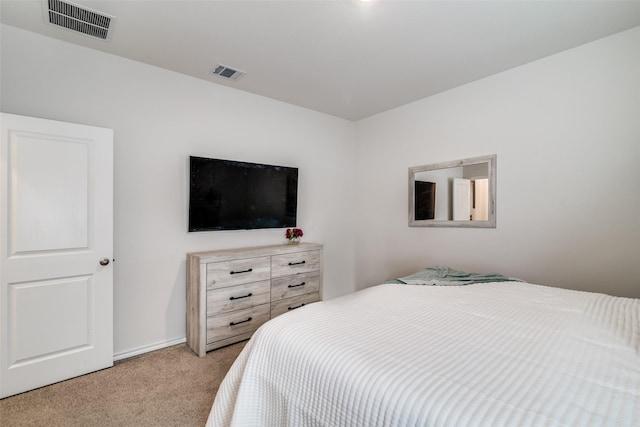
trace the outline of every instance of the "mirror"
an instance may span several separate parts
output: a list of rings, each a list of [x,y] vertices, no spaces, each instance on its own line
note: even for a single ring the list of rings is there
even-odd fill
[[[409,168],[409,226],[432,227],[457,227],[496,228],[496,155],[491,155],[448,162],[413,167]]]

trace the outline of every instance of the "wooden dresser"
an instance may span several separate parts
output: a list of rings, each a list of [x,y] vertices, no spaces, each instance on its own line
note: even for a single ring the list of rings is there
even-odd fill
[[[192,253],[187,254],[187,345],[201,357],[211,350],[248,339],[258,327],[273,317],[321,299],[322,281],[322,244],[301,243],[297,245],[278,245]]]

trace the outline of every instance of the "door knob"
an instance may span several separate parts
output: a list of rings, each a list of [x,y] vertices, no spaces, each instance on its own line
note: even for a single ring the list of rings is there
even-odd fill
[[[104,266],[108,265],[110,261],[109,260],[108,258],[102,258],[102,260],[101,258],[99,262],[100,264],[100,265]]]

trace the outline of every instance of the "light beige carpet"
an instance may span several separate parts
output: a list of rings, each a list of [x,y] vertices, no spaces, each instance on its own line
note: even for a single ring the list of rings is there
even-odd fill
[[[226,373],[246,342],[244,342],[210,352],[201,359],[184,344],[174,346],[117,362],[114,367],[65,381],[25,393],[0,400],[0,423],[1,427],[20,426],[87,426],[204,426],[218,388]]]

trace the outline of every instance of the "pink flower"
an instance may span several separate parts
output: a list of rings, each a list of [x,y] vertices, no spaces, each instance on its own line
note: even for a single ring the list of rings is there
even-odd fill
[[[294,229],[287,229],[285,233],[285,237],[290,240],[291,240],[303,237],[303,233],[302,229],[296,228],[292,228]]]

